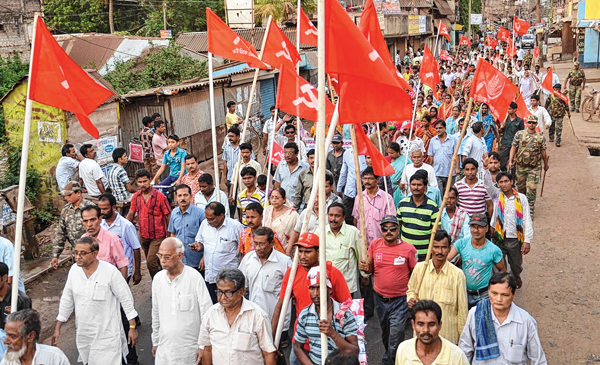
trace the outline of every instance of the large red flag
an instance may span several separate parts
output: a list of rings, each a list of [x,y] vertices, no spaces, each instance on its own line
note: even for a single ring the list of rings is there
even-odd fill
[[[326,0],[326,22],[322,25],[326,28],[326,71],[331,74],[337,74],[339,78],[340,96],[340,120],[346,123],[358,123],[378,121],[403,120],[412,118],[411,99],[398,82],[397,78],[391,77],[388,69],[378,53],[360,32],[337,0]]]
[[[498,43],[496,40],[488,36],[487,36],[485,40],[485,44],[493,49],[495,49]]]
[[[567,96],[563,94],[560,92],[556,92],[553,87],[552,83],[553,73],[552,68],[551,66],[546,75],[543,82],[542,81],[541,87],[552,93],[556,96],[563,100],[568,105],[569,102]]]
[[[491,112],[497,119],[501,120],[505,116],[509,105],[513,101],[518,90],[517,86],[511,83],[506,76],[482,58],[480,58],[477,65],[475,74],[471,84],[475,87],[471,88],[470,96],[482,103],[486,103],[489,107]]]
[[[506,29],[502,27],[501,26],[497,34],[497,38],[502,41],[506,42],[509,38],[510,36],[510,32]]]
[[[446,37],[447,41],[449,41],[451,40],[447,27],[443,24],[441,20],[440,21],[440,22],[438,34]]]
[[[277,96],[276,99],[276,108],[285,112],[291,114],[313,121],[318,121],[318,92],[316,88],[294,72],[294,68],[281,65],[279,76]],[[329,123],[335,108],[333,104],[327,99],[326,102],[326,121]]]
[[[516,114],[524,120],[526,121],[528,116],[532,114],[528,108],[521,94],[519,93],[517,97],[516,97],[514,101],[516,102],[518,106]]]
[[[519,19],[514,16],[513,27],[513,29],[517,34],[522,35],[526,34],[528,32],[530,25],[527,21]]]
[[[275,141],[273,141],[273,148],[271,152],[270,153],[270,161],[273,165],[277,166],[280,162],[284,160],[284,150],[282,146],[280,145]]]
[[[378,53],[387,67],[391,74],[395,75],[398,82],[404,90],[409,90],[412,88],[397,69],[389,53],[388,47],[380,28],[379,21],[373,0],[367,0],[360,19],[359,28],[360,31]]]
[[[300,42],[306,44],[311,45],[318,48],[318,33],[316,28],[308,17],[304,12],[302,8],[300,10],[300,17],[299,21],[300,31]]]
[[[265,62],[275,68],[279,68],[282,63],[291,68],[294,68],[301,58],[296,48],[276,24],[272,19],[270,26],[262,56],[262,61]]]
[[[29,93],[29,99],[45,105],[54,107],[74,113],[83,129],[97,140],[100,134],[88,117],[92,112],[112,95],[110,91],[96,82],[81,68],[72,60],[56,41],[45,25],[41,17],[36,17],[36,26],[31,68],[31,73],[29,77],[30,88]]]
[[[423,57],[421,67],[419,74],[420,75],[421,83],[435,90],[437,85],[440,84],[440,78],[438,70],[439,70],[438,64],[429,48],[425,44]]]
[[[462,35],[459,42],[459,46],[465,46],[472,45],[472,43],[468,38],[463,35],[463,37]]]
[[[514,45],[511,38],[508,38],[508,46],[507,44],[506,52],[510,58],[513,58],[517,53],[516,47]]]
[[[208,48],[208,51],[221,57],[248,63],[249,66],[262,69],[268,69],[268,66],[261,62],[254,47],[248,42],[242,38],[224,23],[210,8],[206,8]]]
[[[362,127],[363,126],[359,124],[354,125],[356,136],[356,141],[357,153],[360,155],[369,155],[371,158],[373,170],[376,176],[388,176],[396,173],[391,165],[384,157],[380,151],[366,135]]]

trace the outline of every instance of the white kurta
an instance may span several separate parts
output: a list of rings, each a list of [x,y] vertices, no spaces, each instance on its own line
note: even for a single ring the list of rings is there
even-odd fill
[[[175,364],[180,365],[196,365],[195,357],[198,347],[198,342],[201,322],[206,312],[213,304],[204,280],[198,271],[188,266],[184,266],[183,272],[172,281],[168,277],[166,269],[157,273],[152,282],[152,347],[157,346],[155,365]]]
[[[403,171],[401,178],[401,183],[405,183],[405,190],[403,193],[406,197],[410,192],[410,179],[417,171],[422,169],[428,172],[428,186],[438,188],[436,176],[433,168],[430,164],[423,163],[421,167],[417,168],[412,164],[407,164]]]
[[[76,338],[76,343],[79,353],[78,361],[90,365],[121,365],[121,359],[128,355],[127,342],[121,321],[120,306],[122,306],[128,320],[134,319],[138,314],[134,308],[133,296],[121,272],[115,266],[100,260],[96,271],[88,278],[81,267],[74,265],[70,269],[60,302],[57,321],[66,322],[75,310]]]

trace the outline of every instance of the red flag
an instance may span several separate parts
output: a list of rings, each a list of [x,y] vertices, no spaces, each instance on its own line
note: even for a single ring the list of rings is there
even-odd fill
[[[424,53],[422,61],[421,68],[419,73],[422,84],[426,85],[435,90],[437,85],[440,84],[440,78],[438,70],[439,70],[438,64],[429,48],[426,44],[424,48]]]
[[[551,66],[543,81],[541,85],[541,87],[552,93],[556,96],[560,98],[562,100],[568,105],[569,102],[567,96],[560,92],[556,92],[553,87],[552,83],[553,73],[552,67]]]
[[[369,155],[371,158],[373,170],[376,176],[388,176],[396,173],[391,165],[384,157],[380,151],[366,135],[362,127],[363,126],[359,124],[354,125],[356,136],[356,142],[357,153],[360,155]]]
[[[516,55],[517,51],[516,48],[513,43],[511,38],[508,38],[508,44],[506,50],[506,52],[510,58],[512,58]]]
[[[533,54],[535,58],[539,57],[540,53],[540,49],[537,47],[535,47],[534,50]]]
[[[276,100],[276,108],[285,112],[291,114],[313,121],[318,121],[318,92],[316,88],[294,72],[294,68],[282,65],[279,75],[278,88]],[[333,104],[327,98],[326,103],[326,119],[329,124],[335,108]]]
[[[206,8],[208,48],[208,51],[214,54],[225,58],[248,63],[248,66],[267,70],[268,66],[261,62],[254,47],[248,42],[242,38],[224,23],[210,8]]]
[[[97,140],[100,133],[87,116],[113,94],[95,81],[71,59],[56,41],[45,25],[41,17],[36,17],[36,26],[31,71],[29,78],[29,99],[39,103],[71,112],[75,114],[83,129]]]
[[[514,32],[515,32],[520,35],[523,35],[527,33],[529,29],[530,25],[527,21],[519,19],[514,16],[513,27]]]
[[[271,152],[270,150],[270,161],[272,164],[277,166],[280,162],[284,160],[284,150],[281,145],[280,145],[275,141],[273,141],[273,148]]]
[[[506,42],[510,37],[510,32],[506,29],[502,27],[501,26],[497,34],[498,41],[499,40]]]
[[[441,50],[439,54],[439,58],[442,60],[447,60],[453,62],[453,56],[452,58],[447,50]]]
[[[471,84],[475,87],[471,88],[470,96],[482,103],[486,103],[489,107],[490,111],[497,119],[502,120],[505,115],[509,105],[513,101],[518,90],[517,86],[511,83],[506,76],[482,58],[480,58],[477,65],[475,74]]]
[[[398,82],[397,78],[391,77],[388,69],[378,53],[360,32],[337,0],[326,0],[326,20],[324,25],[326,29],[326,72],[338,75],[341,103],[339,107],[340,120],[346,123],[355,123],[396,120],[406,120],[412,117],[411,99]]]
[[[308,17],[304,12],[302,8],[300,10],[300,17],[299,21],[300,31],[300,42],[306,44],[311,45],[318,48],[318,33],[316,28]]]
[[[276,24],[272,19],[271,21],[262,57],[262,61],[265,62],[275,68],[280,68],[281,63],[291,68],[294,68],[301,58],[296,48]]]
[[[410,86],[395,66],[393,61],[389,53],[388,47],[381,30],[375,6],[374,5],[373,0],[367,0],[360,21],[359,30],[377,52],[382,59],[391,74],[395,75],[398,82],[404,90],[411,90]]]
[[[444,35],[448,42],[449,41],[451,40],[447,27],[443,24],[441,20],[440,21],[438,35]]]
[[[528,116],[532,114],[527,107],[525,102],[521,94],[519,92],[519,94],[514,100],[517,104],[518,105],[517,112],[516,114],[524,120],[526,121]]]
[[[472,45],[472,43],[468,38],[463,35],[463,37],[462,35],[459,42],[459,46],[465,46]]]
[[[487,36],[485,40],[485,44],[493,49],[495,49],[498,44],[498,41],[488,36]]]

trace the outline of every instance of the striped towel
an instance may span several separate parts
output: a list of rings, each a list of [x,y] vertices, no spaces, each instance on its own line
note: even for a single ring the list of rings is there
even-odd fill
[[[477,303],[475,314],[476,331],[476,337],[475,356],[476,360],[481,361],[492,359],[500,356],[500,352],[491,312],[492,311],[490,299],[486,299],[482,300]]]

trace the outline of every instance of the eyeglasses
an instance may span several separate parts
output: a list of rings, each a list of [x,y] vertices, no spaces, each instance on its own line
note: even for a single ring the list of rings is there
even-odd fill
[[[165,260],[169,260],[173,257],[175,256],[167,254],[162,254],[158,253],[156,255],[159,259],[160,260],[164,258]]]
[[[74,251],[72,252],[73,256],[79,256],[83,258],[84,257],[93,252],[95,251],[85,252],[87,251]]]
[[[381,227],[383,233],[384,232],[396,232],[398,229],[398,227]]]
[[[234,296],[233,295],[239,291],[241,289],[238,289],[234,291],[228,291],[224,292],[219,290],[215,290],[215,291],[217,298],[219,298],[224,295],[226,298],[230,298]]]

